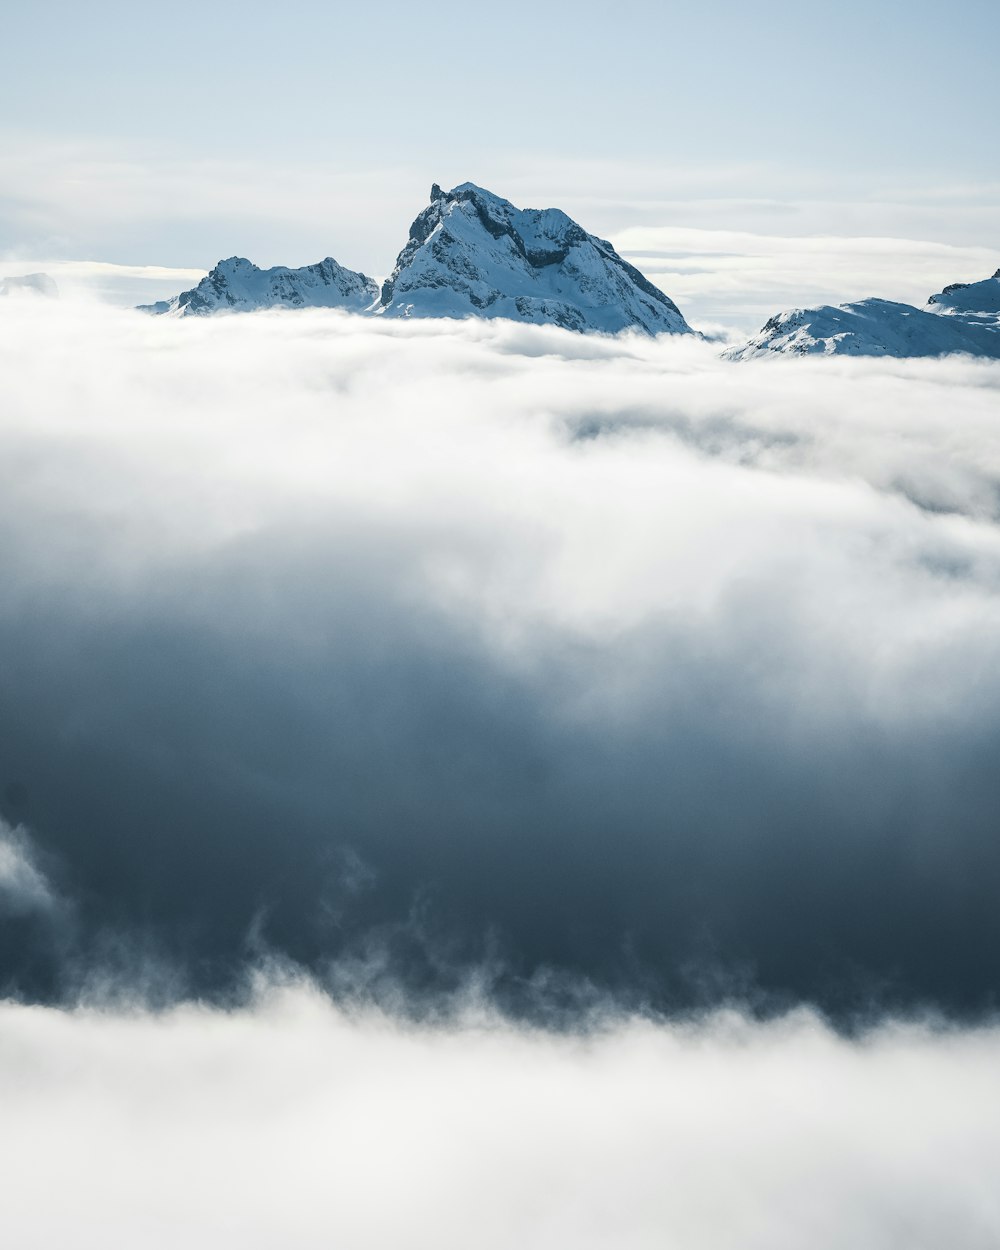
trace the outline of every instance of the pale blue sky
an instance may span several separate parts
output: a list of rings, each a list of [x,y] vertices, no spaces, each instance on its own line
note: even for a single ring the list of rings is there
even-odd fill
[[[842,0],[834,4],[661,3],[505,2],[478,6],[229,2],[162,4],[36,0],[11,6],[4,19],[6,54],[0,88],[6,157],[0,169],[0,254],[199,267],[238,251],[264,263],[303,263],[330,252],[352,266],[385,273],[433,179],[449,185],[471,178],[525,205],[560,204],[590,228],[613,237],[631,227],[691,228],[798,238],[805,235],[890,236],[989,250],[1000,248],[996,65],[1000,34],[1000,0],[968,0],[950,9],[938,0]]]

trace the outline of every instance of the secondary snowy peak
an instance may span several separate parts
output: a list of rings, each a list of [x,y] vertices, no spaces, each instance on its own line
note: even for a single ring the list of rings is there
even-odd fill
[[[991,278],[972,283],[955,283],[945,287],[942,292],[931,296],[927,306],[934,312],[946,314],[980,315],[987,319],[1000,317],[1000,268]]]
[[[879,299],[868,299],[853,303],[787,311],[772,317],[749,343],[724,353],[729,360],[744,360],[776,354],[797,355],[835,355],[908,357],[937,357],[957,353],[1000,359],[1000,270],[993,278],[977,283],[951,285],[939,294],[931,297],[925,309]]]
[[[985,324],[970,325],[964,318],[946,317],[903,304],[877,299],[868,299],[856,303],[786,311],[771,318],[757,335],[742,347],[731,349],[725,354],[729,359],[744,360],[776,353],[796,355],[840,355],[910,357],[935,357],[959,352],[1000,357],[1000,326]]]
[[[610,243],[589,234],[559,209],[523,210],[471,183],[463,183],[448,193],[433,185],[429,204],[415,220],[390,278],[384,283],[378,313],[401,317],[502,318],[538,324],[553,324],[577,331],[616,332],[632,328],[651,334],[692,332],[674,302],[619,256]]]
[[[169,300],[141,306],[141,311],[178,316],[203,315],[224,311],[251,311],[278,307],[297,308],[315,307],[338,308],[359,312],[369,309],[378,298],[378,285],[372,278],[345,268],[329,257],[316,264],[293,269],[282,266],[261,269],[245,258],[233,257],[221,261],[194,287]]]

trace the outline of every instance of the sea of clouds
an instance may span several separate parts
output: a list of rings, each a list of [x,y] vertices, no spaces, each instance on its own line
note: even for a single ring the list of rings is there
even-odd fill
[[[971,360],[722,362],[707,342],[593,337],[503,323],[389,323],[310,311],[174,322],[84,303],[17,300],[0,307],[0,730],[0,1156],[7,1226],[21,1245],[389,1245],[783,1247],[993,1246],[1000,1231],[995,1011],[1000,959],[1000,771],[1000,366]]]
[[[11,1243],[29,1250],[138,1244],[150,1250],[350,1246],[364,1250],[547,1247],[710,1250],[894,1250],[899,1247],[993,1250],[1000,1229],[997,1031],[886,1025],[861,1041],[845,1042],[804,1011],[764,1025],[727,1012],[686,1024],[630,1020],[581,1036],[515,1029],[480,1012],[444,1027],[414,1026],[380,1014],[347,1014],[307,986],[284,985],[232,1013],[192,1003],[161,1014],[0,1006],[0,1170],[5,1182],[0,1224]]]

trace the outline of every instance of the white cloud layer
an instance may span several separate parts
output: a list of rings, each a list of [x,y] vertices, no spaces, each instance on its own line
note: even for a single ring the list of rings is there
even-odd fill
[[[382,1016],[345,1014],[305,987],[266,992],[253,1008],[228,1013],[191,1004],[163,1014],[0,1006],[0,1174],[5,1179],[0,1229],[21,1250],[139,1244],[149,1250],[353,1246],[359,1250],[572,1247],[576,1250],[802,1250],[897,1250],[898,1246],[990,1250],[1000,1236],[997,1029],[964,1031],[888,1023],[859,1042],[841,1040],[805,1011],[763,1026],[729,1013],[671,1026],[635,1021],[612,1024],[585,1038],[514,1030],[481,1015],[442,1027],[406,1027]]]
[[[300,525],[331,535],[350,518],[366,548],[408,563],[407,590],[489,629],[554,625],[603,637],[671,610],[685,619],[718,612],[737,587],[771,587],[812,617],[849,594],[872,626],[897,628],[918,602],[954,624],[993,613],[1000,447],[995,411],[1000,372],[993,363],[972,360],[725,363],[715,348],[695,342],[595,337],[505,323],[383,323],[323,313],[270,314],[174,324],[130,313],[20,302],[3,315],[4,417],[0,435],[7,453],[5,521],[24,528],[32,559],[19,570],[29,581],[46,573],[85,583],[112,576],[145,589],[159,566],[277,526]],[[968,567],[971,576],[942,585],[933,561],[950,558]],[[828,627],[853,646],[854,623],[833,616]],[[79,544],[93,544],[88,563],[77,562]]]
[[[205,274],[205,270],[148,265],[128,265],[105,262],[56,259],[37,255],[33,260],[14,259],[0,260],[0,278],[18,276],[31,272],[45,272],[56,282],[60,298],[86,302],[100,301],[123,307],[130,307],[173,295],[196,284]]]

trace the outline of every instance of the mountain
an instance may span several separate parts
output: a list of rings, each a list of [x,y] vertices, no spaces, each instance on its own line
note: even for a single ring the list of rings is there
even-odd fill
[[[636,328],[646,333],[693,333],[674,303],[617,253],[611,244],[588,233],[559,209],[523,210],[469,182],[447,193],[434,184],[429,205],[416,218],[390,278],[379,288],[370,277],[341,268],[333,259],[300,269],[260,269],[247,260],[235,257],[221,262],[195,287],[169,300],[141,307],[146,312],[179,316],[277,307],[336,307],[390,317],[504,318],[538,324],[553,324],[574,330],[610,332]]]
[[[468,182],[446,192],[434,184],[428,205],[415,220],[390,278],[383,284],[378,314],[402,317],[505,318],[517,321],[558,325],[572,330],[611,332],[634,328],[649,333],[693,333],[674,303],[639,272],[620,257],[610,243],[589,234],[559,209],[521,210],[505,200]]]
[[[941,293],[931,296],[927,304],[933,307],[933,311],[946,314],[958,313],[967,315],[974,314],[987,318],[991,317],[995,318],[1000,317],[1000,268],[989,279],[974,283],[955,283],[945,287]]]
[[[723,353],[730,360],[746,360],[775,354],[916,357],[936,357],[956,353],[1000,359],[1000,270],[992,278],[976,283],[956,283],[931,296],[925,309],[879,299],[868,299],[853,303],[787,311],[772,317],[749,343]]]
[[[8,277],[0,279],[0,296],[6,296],[26,294],[33,295],[40,295],[51,298],[58,297],[58,287],[51,275],[41,272]]]
[[[279,266],[262,270],[245,258],[234,257],[221,261],[194,287],[168,300],[140,306],[140,311],[177,316],[202,315],[224,311],[250,311],[278,307],[298,308],[309,307],[340,308],[358,312],[365,311],[376,302],[379,292],[378,284],[366,275],[346,269],[329,257],[319,263],[295,269]]]

